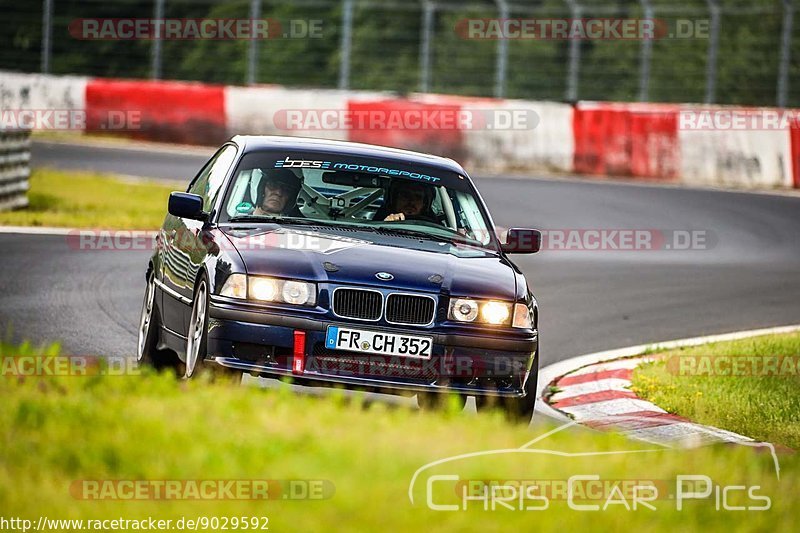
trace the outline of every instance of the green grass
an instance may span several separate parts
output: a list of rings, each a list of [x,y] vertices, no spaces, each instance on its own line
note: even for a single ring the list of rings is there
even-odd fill
[[[139,375],[95,377],[0,377],[0,508],[4,517],[82,519],[159,517],[173,520],[203,516],[268,516],[271,530],[428,531],[618,530],[635,528],[658,530],[707,528],[755,531],[793,528],[797,518],[796,495],[800,490],[799,461],[795,456],[781,457],[781,480],[777,479],[771,455],[742,447],[707,448],[690,451],[658,451],[599,456],[560,456],[517,452],[464,458],[424,470],[412,489],[414,504],[407,497],[412,476],[427,463],[461,454],[500,449],[515,449],[551,428],[540,424],[534,429],[508,423],[500,414],[431,413],[361,401],[337,393],[318,398],[283,390],[265,390],[214,383],[180,383],[169,375]],[[604,480],[643,479],[663,481],[662,498],[653,502],[656,511],[613,505],[603,512],[572,511],[563,499],[553,499],[547,510],[486,510],[477,502],[466,511],[434,511],[426,507],[426,483],[433,474],[457,475],[462,480],[564,480],[576,474],[597,474]],[[326,480],[336,488],[331,498],[313,501],[171,500],[85,500],[73,498],[69,488],[78,480],[200,480],[204,479],[280,479]],[[716,511],[714,498],[688,502],[681,513],[668,495],[678,474],[707,474],[715,483],[759,486],[755,493],[771,498],[771,510],[764,512]],[[536,443],[535,448],[571,453],[648,450],[654,447],[583,429],[570,428]],[[0,345],[0,361],[17,354],[54,353],[58,347],[22,348]],[[452,482],[434,484],[435,503],[458,503]],[[737,496],[730,503],[745,504]]]
[[[0,212],[0,225],[73,227],[82,228],[131,229],[141,230],[158,228],[162,224],[166,211],[168,197],[174,186],[148,181],[123,180],[109,175],[83,172],[68,172],[49,169],[35,169],[30,177],[29,207],[12,211]]]
[[[780,444],[800,450],[800,369],[795,365],[775,367],[784,370],[776,375],[740,375],[748,372],[739,372],[737,376],[708,375],[707,367],[701,367],[697,358],[694,372],[686,363],[693,356],[753,356],[763,358],[773,356],[794,356],[789,361],[800,362],[800,333],[764,336],[729,342],[723,342],[665,352],[663,360],[638,367],[633,375],[633,390],[641,396],[666,410],[689,418],[697,422],[737,432],[756,439]],[[680,358],[685,358],[685,371],[680,370]],[[728,365],[719,367],[725,372]]]

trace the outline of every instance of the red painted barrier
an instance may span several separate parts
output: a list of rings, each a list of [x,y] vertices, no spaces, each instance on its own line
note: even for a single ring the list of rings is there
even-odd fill
[[[660,179],[677,179],[680,166],[679,162],[680,150],[678,135],[678,115],[679,111],[677,107],[655,106],[650,106],[648,110],[640,112],[635,110],[631,115],[631,136],[632,140],[631,163],[631,175],[638,177],[652,177]]]
[[[464,155],[462,143],[463,135],[459,125],[458,116],[461,109],[460,103],[428,102],[420,102],[401,99],[387,99],[375,101],[348,101],[348,110],[352,121],[347,140],[422,151],[455,158],[460,158]]]
[[[227,138],[223,87],[196,83],[178,82],[93,79],[87,83],[86,93],[87,131],[112,131],[137,138],[159,141],[195,144],[219,144]]]
[[[601,109],[586,109],[576,106],[573,115],[573,130],[574,140],[573,169],[575,173],[592,174],[604,174],[605,144],[603,138],[603,134],[607,129],[604,123],[608,118],[608,113]]]
[[[792,121],[790,131],[791,152],[792,160],[793,184],[794,188],[800,188],[800,124],[796,121]]]
[[[575,143],[574,160],[574,169],[576,173],[668,179],[676,178],[679,165],[679,145],[677,133],[678,108],[673,106],[648,106],[637,104],[578,104],[573,115],[573,131]]]

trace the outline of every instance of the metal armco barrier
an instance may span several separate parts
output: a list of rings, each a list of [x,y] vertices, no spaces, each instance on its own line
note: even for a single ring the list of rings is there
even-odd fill
[[[26,207],[28,203],[27,192],[29,188],[30,164],[30,151],[31,143],[29,130],[8,130],[0,129],[0,211]]]

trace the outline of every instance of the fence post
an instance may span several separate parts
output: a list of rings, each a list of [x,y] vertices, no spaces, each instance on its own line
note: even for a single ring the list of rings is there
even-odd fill
[[[420,58],[420,92],[425,93],[430,90],[430,60],[435,4],[429,0],[423,0],[422,24],[421,33]]]
[[[338,85],[339,89],[348,89],[350,80],[350,66],[352,46],[353,0],[343,0],[342,29],[340,44],[340,51],[341,59],[340,64]]]
[[[639,102],[647,102],[649,99],[649,92],[650,72],[652,52],[652,39],[642,35],[640,54]],[[654,10],[649,0],[640,0],[643,10],[643,18],[652,22],[654,18]]]
[[[719,43],[720,23],[721,7],[720,9],[719,0],[706,0],[711,16],[711,22],[709,46],[706,70],[706,85],[705,104],[711,104],[715,102],[717,67],[717,60]]]
[[[578,86],[580,63],[580,49],[581,41],[578,39],[571,39],[569,45],[569,54],[565,96],[565,100],[571,102],[577,101],[578,97]],[[565,0],[570,12],[570,18],[574,20],[580,19],[582,14],[582,8],[576,0]]]
[[[251,85],[255,84],[257,79],[258,47],[259,43],[258,39],[251,38],[249,42],[248,51],[248,57],[246,79],[246,84]],[[251,0],[250,7],[250,20],[261,19],[261,0]]]
[[[43,0],[42,36],[41,45],[41,65],[40,69],[42,73],[47,74],[50,72],[50,67],[52,47],[51,43],[52,37],[52,22],[53,0]]]
[[[497,98],[503,98],[505,93],[506,76],[507,68],[507,60],[508,44],[505,36],[502,36],[498,39],[495,72],[495,81],[494,96]],[[501,20],[509,18],[509,8],[507,0],[495,0],[498,7],[498,15]]]
[[[776,100],[777,106],[782,108],[787,106],[787,99],[789,80],[790,53],[791,47],[793,19],[794,12],[791,0],[783,0],[783,13],[784,11],[781,43],[781,47]]]
[[[163,25],[157,26],[155,27],[159,28],[159,33],[153,40],[151,51],[151,77],[156,80],[161,78],[162,74],[162,40],[161,38],[163,30]],[[164,19],[164,6],[165,0],[154,0],[154,19],[159,20]]]

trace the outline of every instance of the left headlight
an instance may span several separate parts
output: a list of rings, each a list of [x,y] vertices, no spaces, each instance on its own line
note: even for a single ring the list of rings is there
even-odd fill
[[[294,305],[315,306],[317,290],[315,283],[293,280],[286,280],[262,276],[247,276],[243,274],[232,274],[226,281],[220,293],[223,296],[267,302],[286,303]]]
[[[450,300],[448,318],[457,322],[478,323],[527,329],[532,327],[530,312],[527,305],[521,303],[511,304],[513,303],[493,300],[477,300],[469,298],[455,298]]]

